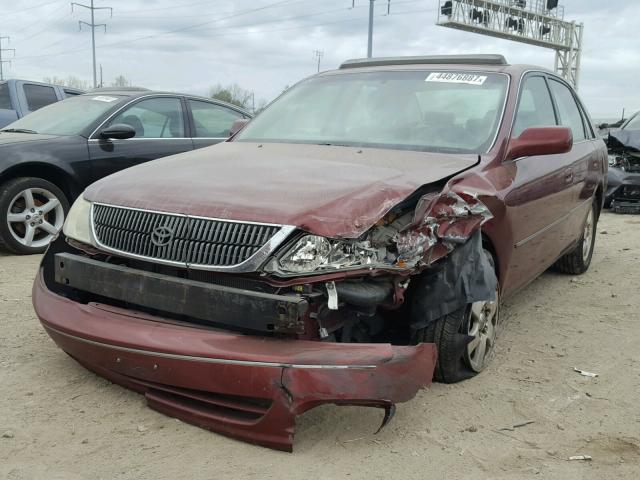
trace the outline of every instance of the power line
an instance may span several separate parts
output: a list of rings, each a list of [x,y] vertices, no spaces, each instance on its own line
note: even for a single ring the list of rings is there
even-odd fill
[[[94,7],[94,0],[90,0],[90,6],[73,2],[71,3],[72,13],[74,5],[90,10],[91,19],[91,23],[83,21],[79,21],[79,27],[82,31],[82,25],[85,25],[91,28],[92,40],[92,49],[93,71],[93,87],[97,89],[97,78],[96,59],[95,36],[95,27],[104,27],[106,33],[106,24],[95,24],[95,10],[110,10],[112,17],[113,13],[113,9],[110,7]]]
[[[229,31],[241,28],[274,23],[283,23],[294,20],[318,16],[345,10],[345,8],[339,8],[320,12],[282,19],[255,22],[221,28],[225,31],[220,32],[220,29],[216,29],[217,33],[211,35],[207,35],[207,38],[231,35],[244,35],[248,32],[240,31]],[[319,27],[344,23],[361,21],[361,18],[352,18],[314,24],[309,24],[284,28],[267,30],[258,30],[253,33],[271,33]],[[26,60],[42,58],[47,58],[72,54],[88,50],[88,48],[77,49],[55,52],[48,54],[24,56],[17,58],[16,60]],[[170,34],[177,33],[177,30],[173,30],[137,38],[104,44],[103,47],[110,47],[122,45]],[[226,20],[230,18],[252,13],[254,9],[235,13],[230,16],[215,19],[205,23],[209,24]],[[414,13],[431,12],[433,9],[421,9],[415,10],[405,11],[375,16],[379,17]],[[398,5],[403,4],[411,4],[420,2],[423,0],[406,0],[393,3]],[[203,28],[203,24],[196,24],[199,26],[193,26],[185,27],[179,30],[199,28]],[[276,4],[271,4],[272,7],[285,2],[276,2]],[[55,43],[61,43],[65,40],[64,38]],[[355,8],[361,8],[356,5]],[[259,8],[263,9],[269,6]]]
[[[2,57],[2,53],[6,51],[12,51],[15,57],[15,49],[11,48],[2,48],[2,40],[7,40],[7,42],[11,41],[9,36],[0,36],[0,81],[4,80],[3,71],[3,64],[7,62],[10,66],[12,61],[8,60],[3,60]]]
[[[18,14],[32,10],[40,8],[44,6],[50,5],[55,3],[59,3],[62,1],[60,0],[55,0],[47,2],[38,5],[18,10],[6,12],[2,11],[2,16],[4,17],[9,15]]]
[[[290,0],[282,0],[260,7],[241,11],[227,16],[196,24],[172,30],[157,33],[135,38],[133,39],[114,42],[103,45],[103,47],[109,47],[122,45],[170,34],[178,33],[214,23],[219,22],[274,7],[292,1]],[[85,51],[89,48],[81,48],[79,49],[65,51],[44,55],[35,55],[20,57],[19,60],[42,58],[46,58],[54,56],[65,55]],[[83,5],[81,5],[87,8],[90,8]]]

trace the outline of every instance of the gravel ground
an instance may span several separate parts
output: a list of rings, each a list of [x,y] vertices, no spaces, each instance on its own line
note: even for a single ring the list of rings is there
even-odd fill
[[[85,371],[52,343],[40,326],[31,308],[30,286],[40,258],[0,256],[0,475],[3,479],[238,479],[253,478],[296,479],[421,479],[428,478],[477,479],[640,479],[640,355],[637,348],[640,335],[640,217],[604,214],[598,228],[596,252],[590,271],[581,278],[547,273],[502,305],[505,327],[499,339],[497,356],[489,370],[472,380],[456,385],[435,385],[400,407],[390,425],[378,435],[372,435],[382,418],[381,411],[350,407],[323,406],[300,417],[293,455],[245,444],[193,427],[148,409],[143,398]],[[574,366],[600,375],[589,379],[573,371]],[[592,455],[592,461],[568,461],[574,455]],[[533,422],[511,430],[504,429],[527,422]]]

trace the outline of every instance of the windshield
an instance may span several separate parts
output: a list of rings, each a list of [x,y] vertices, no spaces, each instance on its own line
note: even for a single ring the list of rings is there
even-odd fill
[[[78,135],[90,125],[97,120],[106,112],[116,105],[124,97],[113,95],[83,95],[64,100],[44,107],[20,119],[5,127],[5,130],[23,130],[41,134],[64,135]]]
[[[413,71],[384,71],[379,72],[338,74],[315,77],[296,85],[271,105],[240,132],[235,141],[323,144],[459,153],[484,153],[492,145],[502,115],[508,77],[498,74],[469,72]]]
[[[625,130],[640,130],[640,114],[636,113],[627,123],[623,128]]]

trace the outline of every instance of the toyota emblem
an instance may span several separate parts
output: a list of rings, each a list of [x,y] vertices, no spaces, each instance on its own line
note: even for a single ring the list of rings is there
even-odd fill
[[[170,244],[173,239],[174,235],[174,230],[166,226],[157,226],[151,233],[151,242],[158,247],[162,247]]]

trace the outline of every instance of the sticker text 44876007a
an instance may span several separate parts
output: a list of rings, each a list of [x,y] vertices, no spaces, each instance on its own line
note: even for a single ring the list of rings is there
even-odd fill
[[[481,75],[466,73],[438,72],[433,72],[424,80],[427,82],[454,83],[476,85],[483,85],[487,78],[487,75]]]

